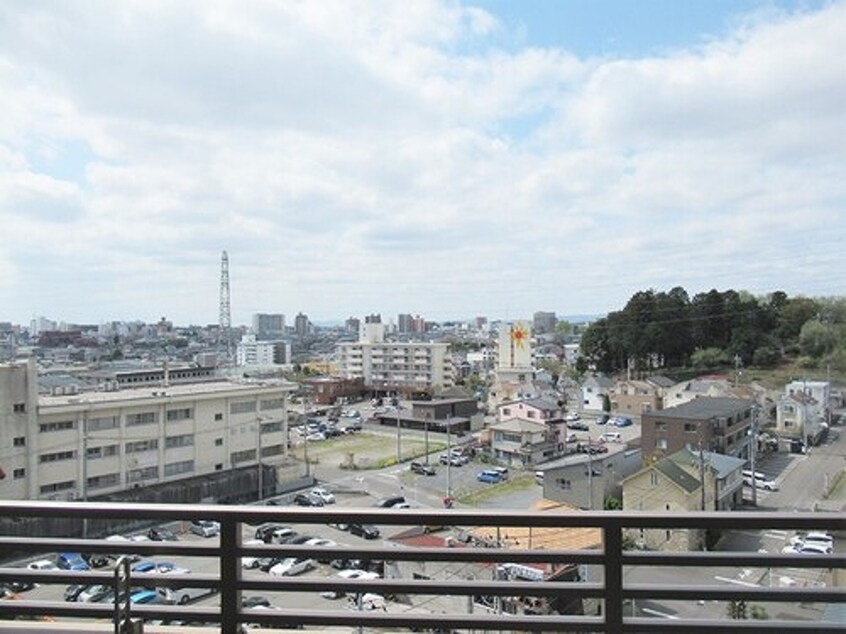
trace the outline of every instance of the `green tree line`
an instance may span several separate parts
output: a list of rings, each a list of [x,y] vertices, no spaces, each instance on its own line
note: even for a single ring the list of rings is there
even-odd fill
[[[780,290],[759,298],[745,291],[713,289],[690,297],[684,288],[676,287],[666,292],[651,289],[635,293],[622,310],[612,312],[589,326],[581,338],[582,363],[608,373],[624,370],[631,361],[636,370],[682,367],[715,367],[730,363],[738,356],[744,364],[771,368],[786,358],[797,358],[808,367],[824,367],[827,363],[833,370],[846,371],[846,297],[826,298],[790,297]]]

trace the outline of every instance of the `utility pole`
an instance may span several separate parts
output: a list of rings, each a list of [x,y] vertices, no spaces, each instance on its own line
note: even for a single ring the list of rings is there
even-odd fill
[[[256,446],[257,468],[257,480],[258,486],[257,499],[260,503],[263,498],[263,470],[261,450],[262,446],[261,439],[262,430],[261,419],[259,416],[256,423]]]
[[[446,419],[445,423],[447,430],[447,463],[446,486],[446,496],[448,499],[452,497],[451,492],[451,460],[452,462],[451,447],[450,421]]]
[[[592,444],[590,430],[588,433],[588,488],[589,500],[588,509],[592,511],[594,506],[593,501],[593,479],[592,456],[592,452],[593,448]]]
[[[396,440],[397,444],[396,449],[397,460],[397,464],[400,464],[402,462],[401,453],[401,429],[400,406],[399,399],[397,396],[396,403],[396,413],[397,435]]]
[[[751,422],[751,440],[749,448],[751,469],[752,473],[751,481],[752,497],[752,502],[753,506],[757,506],[757,480],[755,476],[755,463],[757,451],[757,419],[758,409],[757,405],[753,405],[751,412],[752,421]]]
[[[734,386],[737,387],[739,383],[739,379],[741,372],[741,367],[742,361],[740,356],[737,353],[734,358],[735,364],[735,377]]]

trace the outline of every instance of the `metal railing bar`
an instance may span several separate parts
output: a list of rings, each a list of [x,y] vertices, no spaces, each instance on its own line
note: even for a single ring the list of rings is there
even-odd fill
[[[359,580],[348,580],[335,577],[321,578],[295,577],[285,577],[273,579],[245,579],[240,584],[242,589],[247,590],[298,592],[318,592],[326,590],[341,591],[347,594],[354,594],[358,592],[375,592],[380,594],[449,595],[469,596],[484,595],[511,596],[558,596],[564,594],[568,596],[591,597],[605,596],[606,590],[604,584],[577,582],[572,583],[558,582],[514,582],[481,580],[446,582],[429,580],[414,581],[389,579]]]
[[[0,500],[0,515],[13,516],[56,517],[121,518],[160,520],[230,519],[252,524],[275,521],[326,524],[348,519],[359,522],[392,525],[428,524],[446,526],[471,526],[486,525],[506,527],[514,526],[557,527],[563,526],[597,528],[616,526],[628,528],[748,528],[753,527],[779,529],[783,528],[833,530],[846,529],[846,521],[842,514],[831,512],[795,513],[738,511],[730,512],[685,512],[657,515],[646,512],[618,511],[612,512],[588,511],[576,513],[540,513],[529,511],[511,511],[486,509],[483,515],[477,511],[459,509],[424,511],[416,509],[395,510],[391,509],[343,507],[321,508],[197,505],[178,506],[165,504],[133,504],[98,502],[69,502],[37,501],[23,502]]]
[[[638,584],[624,586],[622,598],[645,599],[694,600],[731,600],[735,599],[762,600],[776,602],[815,602],[846,603],[846,593],[842,588],[820,587],[778,587],[735,585],[731,584],[721,585],[697,586],[689,585],[685,586],[658,584]]]
[[[727,567],[746,566],[766,568],[775,567],[826,568],[846,567],[846,555],[837,553],[828,555],[818,554],[794,554],[709,551],[674,552],[640,551],[627,551],[622,554],[622,566],[692,566]]]
[[[224,633],[235,632],[239,623],[239,617],[238,613],[241,602],[241,590],[239,584],[241,577],[241,559],[234,556],[240,542],[241,526],[237,518],[233,517],[224,517],[221,522],[220,539],[221,554],[220,567],[220,582],[221,598],[220,602],[221,620],[221,628]]]
[[[675,634],[721,634],[737,631],[747,634],[771,634],[775,632],[824,632],[828,634],[838,631],[843,631],[842,624],[836,624],[831,622],[768,620],[760,621],[726,620],[678,620],[640,617],[627,617],[624,621],[623,633],[643,633],[648,634],[664,632]]]

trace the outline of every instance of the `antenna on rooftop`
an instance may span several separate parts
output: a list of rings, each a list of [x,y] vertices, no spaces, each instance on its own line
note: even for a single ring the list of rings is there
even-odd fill
[[[227,360],[231,360],[232,356],[231,315],[229,273],[229,263],[227,251],[223,250],[221,260],[220,289],[219,312],[219,344],[226,347]]]

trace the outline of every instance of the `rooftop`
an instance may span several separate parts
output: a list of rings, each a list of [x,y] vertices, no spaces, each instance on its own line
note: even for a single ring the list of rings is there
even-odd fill
[[[658,411],[650,412],[644,415],[644,418],[659,419],[676,419],[703,420],[713,417],[726,417],[734,415],[751,407],[754,403],[749,400],[725,397],[701,397],[677,406]]]

